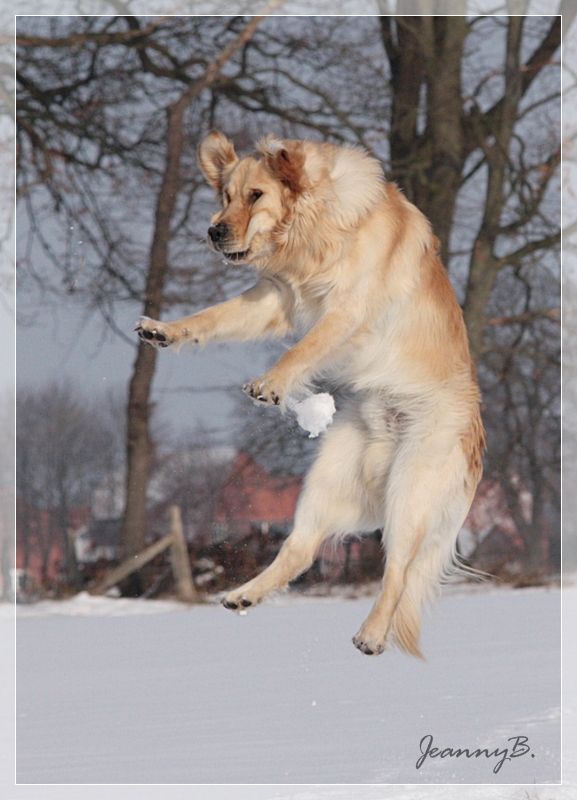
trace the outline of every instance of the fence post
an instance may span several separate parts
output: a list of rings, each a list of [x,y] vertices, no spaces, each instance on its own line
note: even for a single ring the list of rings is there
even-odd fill
[[[170,509],[171,536],[174,538],[171,547],[171,561],[179,600],[186,602],[193,603],[199,602],[199,596],[193,581],[189,557],[183,530],[180,508],[174,504]]]
[[[115,585],[138,569],[139,569],[159,554],[173,544],[173,535],[169,534],[148,547],[136,556],[128,558],[117,567],[113,569],[100,581],[88,589],[89,593],[95,595],[103,594],[108,589]]]
[[[82,581],[80,573],[79,566],[76,554],[75,537],[74,528],[70,527],[66,530],[67,543],[66,560],[67,582],[72,585],[74,589],[78,594],[82,589]]]

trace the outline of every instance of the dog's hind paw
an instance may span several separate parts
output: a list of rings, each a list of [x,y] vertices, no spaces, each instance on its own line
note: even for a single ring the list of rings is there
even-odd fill
[[[230,600],[225,597],[222,601],[222,605],[226,608],[230,610],[237,610],[240,608],[247,608],[253,605],[253,603],[245,598],[243,598],[237,601],[233,600]]]
[[[254,579],[236,589],[229,592],[224,596],[221,602],[225,608],[235,611],[241,611],[257,604],[263,598],[264,594],[255,583],[256,579]]]
[[[386,643],[374,640],[369,637],[363,637],[358,633],[352,640],[353,644],[363,653],[367,655],[380,655],[386,648]]]

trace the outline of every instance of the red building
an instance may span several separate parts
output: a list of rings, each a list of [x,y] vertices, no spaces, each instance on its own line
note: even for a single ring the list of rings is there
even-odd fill
[[[213,536],[219,540],[232,537],[241,537],[253,531],[257,530],[267,533],[273,529],[287,534],[292,526],[297,501],[302,485],[302,478],[294,476],[272,476],[262,467],[245,453],[239,453],[234,460],[229,476],[218,496],[215,506],[213,521]]]
[[[67,532],[62,530],[56,511],[40,510],[17,500],[16,550],[16,569],[25,571],[40,583],[53,583],[62,572],[65,560],[65,539]],[[69,509],[67,521],[70,529],[76,530],[85,524],[89,517],[89,509]]]

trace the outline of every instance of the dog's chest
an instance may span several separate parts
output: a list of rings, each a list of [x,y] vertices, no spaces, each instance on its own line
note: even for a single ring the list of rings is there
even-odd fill
[[[327,293],[324,287],[306,287],[294,290],[294,300],[293,323],[295,328],[298,332],[305,333],[315,326],[322,317],[326,309],[326,297]]]

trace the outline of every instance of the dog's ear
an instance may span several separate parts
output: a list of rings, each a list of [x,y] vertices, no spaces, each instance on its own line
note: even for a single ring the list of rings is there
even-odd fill
[[[309,188],[309,182],[304,167],[305,157],[302,145],[299,141],[282,141],[270,137],[260,144],[259,150],[264,154],[267,165],[275,177],[296,194],[301,194]]]
[[[200,145],[198,157],[200,166],[209,183],[220,193],[222,193],[225,176],[239,161],[232,143],[228,138],[218,131],[211,131]]]

